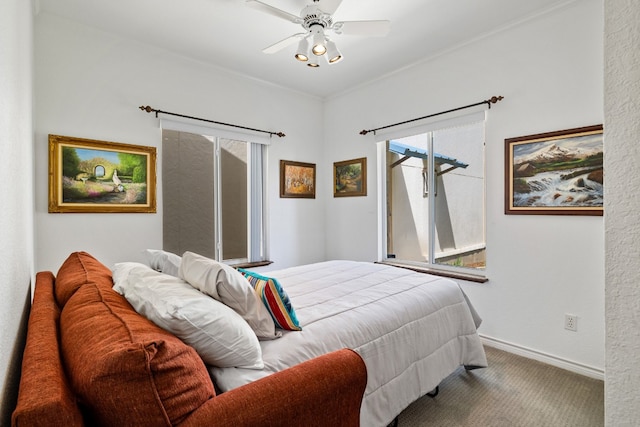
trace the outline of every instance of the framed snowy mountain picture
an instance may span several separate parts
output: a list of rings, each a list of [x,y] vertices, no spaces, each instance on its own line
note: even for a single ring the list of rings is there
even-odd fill
[[[596,125],[540,134],[505,139],[505,214],[578,215],[603,216],[604,177],[603,168],[603,125]]]
[[[111,142],[56,135],[49,135],[49,201],[48,212],[53,213],[156,213],[156,148]]]

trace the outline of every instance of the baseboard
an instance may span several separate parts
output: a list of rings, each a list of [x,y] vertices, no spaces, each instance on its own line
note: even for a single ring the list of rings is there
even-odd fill
[[[488,346],[534,360],[554,366],[582,375],[592,378],[604,381],[604,371],[600,369],[561,358],[535,350],[480,334],[481,342]]]

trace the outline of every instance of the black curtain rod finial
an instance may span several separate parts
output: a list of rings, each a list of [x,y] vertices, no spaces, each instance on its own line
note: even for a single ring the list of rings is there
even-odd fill
[[[148,105],[146,106],[140,106],[139,109],[148,113],[155,112],[155,116],[158,117],[158,113],[162,112],[162,111],[154,109]]]
[[[140,106],[139,109],[148,113],[155,112],[156,119],[158,117],[158,113],[161,113],[162,111],[154,109],[148,105],[146,106]]]
[[[494,104],[504,99],[504,97],[502,96],[494,96],[487,100],[487,104],[490,109],[491,107],[492,102]]]

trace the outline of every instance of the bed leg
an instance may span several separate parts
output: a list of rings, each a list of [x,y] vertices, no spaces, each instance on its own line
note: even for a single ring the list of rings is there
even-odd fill
[[[393,418],[395,419],[386,427],[397,427],[398,425],[398,417]]]
[[[437,387],[432,391],[426,394],[428,395],[426,396],[430,396],[428,397],[434,398],[438,395],[439,391],[439,386],[435,386]]]

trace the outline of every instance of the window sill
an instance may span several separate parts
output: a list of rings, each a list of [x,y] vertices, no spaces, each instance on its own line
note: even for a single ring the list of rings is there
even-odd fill
[[[250,268],[260,267],[269,265],[273,263],[273,261],[267,260],[263,261],[249,262],[235,264],[231,265],[230,266],[236,269],[241,268],[247,269]]]
[[[386,261],[379,261],[376,263],[388,265],[411,270],[416,272],[428,274],[462,280],[479,283],[485,283],[489,281],[487,277],[478,275],[462,273],[423,267],[396,262]]]

